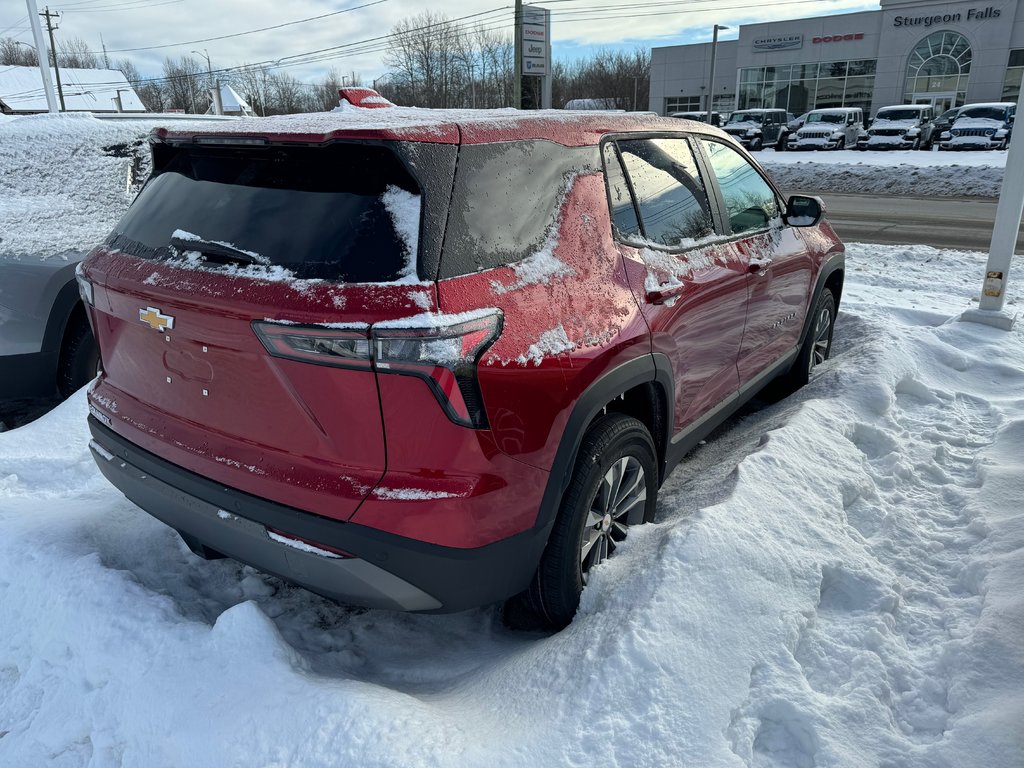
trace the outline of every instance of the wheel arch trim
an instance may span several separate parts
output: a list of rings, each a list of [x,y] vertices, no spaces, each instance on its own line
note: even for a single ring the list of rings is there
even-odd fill
[[[589,425],[600,412],[619,395],[637,386],[647,383],[656,383],[664,391],[663,415],[666,426],[661,436],[653,435],[661,480],[664,476],[671,432],[674,391],[672,368],[669,359],[662,353],[651,353],[623,363],[604,374],[590,385],[577,399],[560,440],[533,529],[546,529],[545,540],[554,522],[564,494],[570,483],[580,446]]]

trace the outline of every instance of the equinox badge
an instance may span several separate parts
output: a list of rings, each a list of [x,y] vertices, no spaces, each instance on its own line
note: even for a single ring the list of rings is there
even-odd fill
[[[147,324],[153,329],[160,332],[174,328],[174,317],[169,315],[162,314],[159,309],[151,307],[139,310],[139,320]]]

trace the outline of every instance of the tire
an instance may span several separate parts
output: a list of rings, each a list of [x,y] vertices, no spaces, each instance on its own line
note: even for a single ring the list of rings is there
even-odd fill
[[[816,302],[807,336],[791,369],[777,381],[777,385],[783,394],[793,392],[805,385],[812,377],[815,368],[830,357],[836,313],[835,299],[830,289],[824,289]]]
[[[844,150],[845,148],[845,137],[843,137],[839,139],[839,140],[836,147],[836,151]]]
[[[578,608],[580,596],[592,568],[614,552],[617,543],[625,539],[629,526],[653,521],[658,484],[656,451],[650,433],[640,421],[624,414],[610,413],[598,418],[587,431],[580,445],[573,474],[533,581],[527,591],[513,598],[505,605],[505,623],[517,629],[562,629],[571,622]]]
[[[786,151],[787,144],[788,140],[788,134],[783,133],[785,134],[781,134],[776,144],[775,151],[780,152]]]
[[[917,138],[914,142],[911,148],[912,151],[917,151],[922,148],[921,139]]]
[[[66,398],[95,378],[99,370],[99,351],[87,321],[73,316],[71,323],[66,331],[60,355],[57,376],[57,386],[61,397]]]
[[[762,140],[759,136],[758,138],[751,139],[749,146],[749,152],[755,152],[760,151],[762,147]]]

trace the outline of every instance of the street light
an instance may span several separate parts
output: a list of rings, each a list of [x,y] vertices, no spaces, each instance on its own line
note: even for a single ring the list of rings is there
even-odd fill
[[[707,123],[712,125],[712,117],[714,93],[714,82],[717,47],[718,31],[728,29],[728,27],[716,24],[713,30],[713,38],[712,42],[708,92],[707,115]]]
[[[213,105],[215,114],[220,115],[224,115],[219,79],[213,82],[212,75],[212,68],[208,50],[204,48],[202,52],[195,50],[190,52],[202,56],[206,59],[208,70],[208,77],[212,85]]]

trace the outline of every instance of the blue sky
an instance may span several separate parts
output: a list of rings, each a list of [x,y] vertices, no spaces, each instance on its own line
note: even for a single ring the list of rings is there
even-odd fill
[[[50,3],[50,9],[63,11],[57,38],[82,37],[99,52],[101,35],[113,60],[129,57],[144,75],[159,75],[164,56],[179,57],[197,51],[208,53],[214,70],[257,61],[282,61],[283,69],[305,81],[319,80],[330,66],[344,73],[356,71],[366,82],[384,73],[382,42],[352,45],[388,34],[397,21],[431,10],[455,18],[481,14],[462,22],[498,29],[510,27],[512,12],[509,0],[466,0],[441,6],[421,0],[265,0],[72,0]],[[800,0],[751,3],[738,0],[682,0],[656,3],[648,0],[554,0],[546,5],[552,12],[553,51],[556,58],[569,60],[587,56],[600,47],[623,48],[662,46],[710,40],[710,29],[715,22],[732,27],[720,39],[735,38],[740,23],[825,15],[877,8],[877,3],[854,0]],[[0,10],[0,33],[32,44],[24,0],[6,0]],[[313,62],[288,57],[349,44],[348,50],[327,52],[324,59]],[[272,26],[276,29],[214,40],[209,39]],[[325,18],[297,23],[290,22],[328,14]]]

